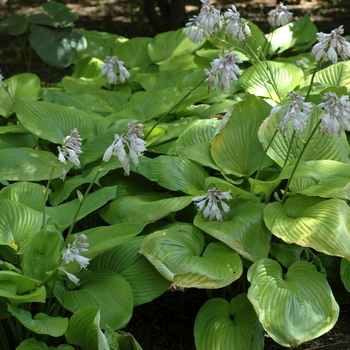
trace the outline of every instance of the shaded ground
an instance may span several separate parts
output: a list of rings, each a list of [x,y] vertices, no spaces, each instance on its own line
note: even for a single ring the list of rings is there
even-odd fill
[[[195,350],[193,335],[194,320],[199,309],[206,300],[205,291],[189,289],[184,292],[171,290],[153,302],[135,308],[133,318],[125,330],[131,332],[140,343],[144,350]],[[85,29],[109,32],[130,38],[138,36],[155,36],[156,32],[143,13],[143,0],[87,0],[67,1],[58,1],[64,3],[79,14],[80,18],[76,22],[76,27]],[[344,0],[336,6],[330,1],[300,1],[290,1],[290,9],[296,18],[308,13],[320,31],[328,32],[344,23],[345,34],[350,34],[350,21],[349,0]],[[267,14],[277,3],[273,0],[242,0],[234,3],[242,16],[254,22],[267,33],[268,27],[266,20]],[[340,318],[333,330],[320,338],[305,345],[304,349],[350,340],[350,306],[342,306]],[[1,73],[6,77],[23,71],[16,56],[18,45],[14,38],[1,35],[0,58]],[[41,11],[41,5],[44,1],[30,0],[0,0],[0,20],[16,13],[33,14]],[[267,337],[265,350],[276,350],[282,348]],[[225,0],[218,0],[214,2],[218,8],[228,8],[233,2]],[[39,59],[33,66],[33,70],[42,77],[43,66]],[[189,17],[198,12],[198,7],[190,4],[187,8]],[[57,76],[62,75],[62,71],[57,70]]]

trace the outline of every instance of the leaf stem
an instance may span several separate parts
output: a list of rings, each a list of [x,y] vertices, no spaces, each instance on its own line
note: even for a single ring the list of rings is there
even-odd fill
[[[315,76],[316,73],[322,61],[322,56],[318,62],[317,62],[316,66],[313,71],[309,87],[307,93],[305,97],[305,102],[306,102],[308,98],[311,91],[311,87],[312,88]]]
[[[285,158],[283,167],[285,167],[288,161],[288,160],[291,150],[294,139],[295,139],[296,131],[294,130],[292,134],[290,142],[287,153],[286,158]]]
[[[2,320],[0,327],[0,339],[1,349],[6,350],[10,350],[12,349],[10,343],[8,336],[8,334],[5,330],[4,320],[3,322]]]
[[[43,218],[42,229],[45,227],[46,223],[46,204],[48,197],[48,193],[49,189],[53,174],[55,166],[56,165],[53,165],[49,177],[48,181],[44,190],[44,195],[43,212]]]

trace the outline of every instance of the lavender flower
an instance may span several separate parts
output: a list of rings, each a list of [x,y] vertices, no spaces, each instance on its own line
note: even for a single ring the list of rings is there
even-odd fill
[[[224,202],[224,199],[228,200],[232,199],[231,190],[225,192],[221,192],[216,188],[212,188],[207,191],[207,194],[193,198],[192,201],[197,202],[196,205],[199,212],[203,210],[203,214],[204,218],[208,218],[211,221],[214,217],[216,220],[223,221],[223,212],[227,213],[230,209],[229,205]]]
[[[81,234],[81,235],[75,237],[75,238],[72,244],[68,244],[66,248],[64,250],[62,256],[62,258],[65,262],[67,264],[73,261],[77,261],[81,268],[86,268],[89,263],[90,259],[80,255],[81,252],[86,252],[89,245],[87,242],[87,238],[85,235]]]
[[[236,54],[232,54],[230,49],[224,56],[220,55],[218,59],[216,59],[211,63],[212,69],[209,71],[205,70],[208,76],[209,85],[213,84],[215,90],[219,85],[221,90],[229,87],[232,82],[238,80],[237,75],[240,75],[240,70],[236,63],[242,63],[242,61]]]
[[[107,56],[105,60],[105,62],[102,66],[102,75],[106,76],[109,84],[112,85],[116,85],[117,81],[117,67],[119,71],[119,76],[121,83],[122,83],[126,82],[124,81],[130,78],[130,74],[126,68],[124,66],[124,62],[120,60],[119,60],[117,56]]]
[[[75,128],[69,133],[71,134],[67,136],[63,139],[63,143],[62,148],[58,146],[59,156],[58,155],[58,160],[63,163],[66,164],[66,160],[68,160],[74,165],[78,167],[80,167],[80,163],[78,155],[84,153],[81,149],[81,143],[82,139],[79,134],[77,129]]]
[[[345,130],[350,130],[350,104],[348,95],[344,95],[339,98],[337,96],[334,92],[328,92],[322,97],[327,102],[320,103],[317,107],[324,109],[327,113],[322,117],[321,126],[324,133],[328,134],[337,133],[339,135]]]
[[[202,6],[199,14],[190,18],[186,25],[185,31],[191,41],[195,43],[201,42],[204,38],[203,34],[208,37],[214,34],[217,34],[218,29],[222,28],[222,21],[220,11],[216,9],[213,5],[210,5],[210,0],[201,0]]]
[[[122,164],[125,174],[128,175],[130,174],[130,164],[125,149],[125,145],[129,148],[129,156],[136,166],[139,162],[138,158],[146,151],[145,143],[147,142],[139,138],[144,136],[142,129],[143,129],[143,124],[138,123],[134,120],[128,124],[128,132],[121,135],[115,134],[115,138],[104,154],[103,159],[104,162],[108,162],[112,155],[116,155]]]
[[[2,80],[4,79],[3,75],[1,73],[1,68],[0,71],[0,88],[4,87],[3,86]]]
[[[79,285],[80,279],[75,276],[74,274],[70,273],[62,266],[58,267],[58,269],[59,270],[65,273],[68,278],[74,283],[77,285]]]
[[[268,12],[268,21],[272,27],[277,27],[286,25],[291,19],[293,15],[293,13],[289,12],[287,7],[282,4],[284,3],[280,2],[276,7],[276,8]]]
[[[303,130],[309,117],[307,114],[312,107],[312,103],[308,102],[304,102],[305,98],[293,91],[293,92],[287,94],[292,98],[292,101],[288,101],[287,103],[280,105],[276,106],[271,110],[270,114],[274,114],[282,110],[287,108],[287,111],[285,112],[279,125],[279,129],[282,133],[289,129],[289,120],[292,120],[292,125],[294,130],[300,132]],[[304,111],[305,113],[301,112]]]
[[[230,34],[231,34],[233,39],[237,38],[241,41],[245,41],[247,36],[251,36],[251,31],[248,25],[248,21],[242,18],[240,18],[240,15],[235,6],[232,5],[232,9],[228,9],[224,14],[224,17],[227,19],[226,24],[225,30]]]
[[[350,44],[345,38],[340,35],[344,33],[343,24],[336,29],[332,30],[330,34],[325,34],[321,32],[317,34],[318,43],[314,45],[311,52],[315,55],[316,60],[318,61],[322,58],[326,61],[331,60],[333,64],[337,63],[338,59],[338,55],[344,60],[350,57]]]

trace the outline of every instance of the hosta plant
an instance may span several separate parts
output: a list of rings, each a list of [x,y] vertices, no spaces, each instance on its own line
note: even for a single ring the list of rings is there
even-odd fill
[[[132,318],[133,308],[156,299],[173,284],[183,287],[207,289],[212,296],[199,310],[193,327],[196,349],[264,349],[264,331],[282,346],[297,348],[304,342],[326,333],[338,322],[339,304],[350,301],[349,145],[347,133],[350,129],[350,105],[348,93],[350,86],[350,46],[340,26],[329,34],[319,33],[307,15],[292,23],[292,14],[281,4],[268,14],[272,32],[265,35],[256,25],[242,18],[234,6],[222,13],[206,0],[202,0],[201,13],[189,20],[186,28],[160,34],[153,38],[126,39],[115,35],[81,30],[88,43],[87,49],[76,54],[74,72],[53,86],[43,88],[38,76],[28,73],[1,78],[0,101],[0,180],[0,273],[1,349],[141,349],[142,345],[123,329]]]

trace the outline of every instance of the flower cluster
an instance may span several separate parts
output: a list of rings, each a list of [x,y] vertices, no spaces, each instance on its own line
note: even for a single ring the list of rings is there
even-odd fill
[[[276,28],[277,27],[283,26],[290,22],[291,19],[293,15],[293,13],[289,12],[287,7],[282,3],[279,3],[276,7],[276,8],[268,12],[268,21],[272,27]]]
[[[322,118],[321,126],[324,133],[328,134],[335,133],[341,134],[345,130],[350,131],[350,104],[348,95],[344,95],[339,98],[337,96],[334,92],[328,92],[322,97],[327,102],[319,103],[318,107],[325,110],[326,112]]]
[[[344,60],[350,57],[350,44],[345,38],[340,35],[344,33],[343,24],[336,29],[332,30],[330,34],[325,34],[321,32],[317,33],[317,37],[318,43],[313,47],[311,52],[315,55],[316,60],[318,61],[322,58],[326,61],[331,60],[335,64],[338,60],[338,55]]]
[[[228,9],[224,14],[224,18],[226,18],[227,19],[225,29],[227,33],[231,34],[233,39],[237,38],[237,39],[241,41],[245,41],[247,36],[251,36],[251,31],[248,25],[248,21],[240,17],[240,15],[235,6],[232,5],[232,9]]]
[[[89,243],[87,243],[87,238],[84,234],[80,234],[82,235],[76,236],[72,244],[68,244],[67,248],[63,249],[62,258],[67,266],[71,262],[76,261],[80,266],[82,268],[86,269],[89,263],[90,259],[85,257],[79,254],[88,251]],[[60,266],[58,269],[65,273],[70,280],[74,283],[78,285],[80,280],[74,275],[68,272],[64,266]]]
[[[108,83],[111,85],[116,85],[117,81],[117,67],[119,71],[119,76],[121,83],[122,83],[126,82],[124,81],[130,78],[130,74],[126,68],[124,66],[124,62],[120,60],[119,60],[117,56],[107,56],[105,60],[105,62],[102,66],[102,75],[107,77]]]
[[[223,212],[227,213],[230,209],[229,205],[223,201],[224,199],[228,200],[232,199],[231,190],[224,192],[222,192],[216,188],[212,188],[207,191],[207,194],[193,198],[192,201],[197,202],[196,205],[199,212],[204,209],[203,216],[211,221],[214,217],[216,220],[223,221]]]
[[[3,75],[1,73],[1,68],[0,71],[0,88],[4,87],[3,86],[2,80],[4,79]]]
[[[304,129],[309,116],[307,115],[310,111],[313,105],[309,102],[304,102],[305,98],[293,91],[293,92],[287,94],[293,99],[284,104],[276,106],[272,109],[270,113],[274,114],[286,108],[288,109],[285,112],[279,125],[280,132],[284,132],[289,129],[289,121],[292,120],[292,125],[294,130],[300,132]]]
[[[144,125],[139,123],[135,120],[128,124],[128,132],[121,135],[115,134],[115,138],[104,154],[103,159],[104,162],[108,162],[112,155],[116,155],[122,164],[125,174],[128,175],[130,174],[130,165],[125,148],[126,144],[129,150],[129,155],[134,164],[138,165],[138,159],[146,149],[145,144],[147,142],[141,139],[144,135],[142,130]]]
[[[205,69],[207,76],[208,74],[208,79],[209,85],[213,84],[215,90],[219,85],[221,90],[229,87],[232,82],[238,80],[237,75],[240,75],[240,70],[236,63],[242,63],[242,61],[236,54],[232,54],[230,49],[224,56],[220,55],[218,59],[216,59],[211,63],[212,69],[209,71]]]
[[[81,149],[82,142],[81,144],[82,139],[79,134],[77,128],[74,128],[70,133],[70,135],[66,136],[63,140],[62,148],[58,145],[59,157],[58,155],[58,160],[63,163],[66,164],[66,160],[68,160],[74,165],[78,167],[80,167],[80,161],[78,155],[84,153]],[[62,176],[65,177],[65,174]]]

